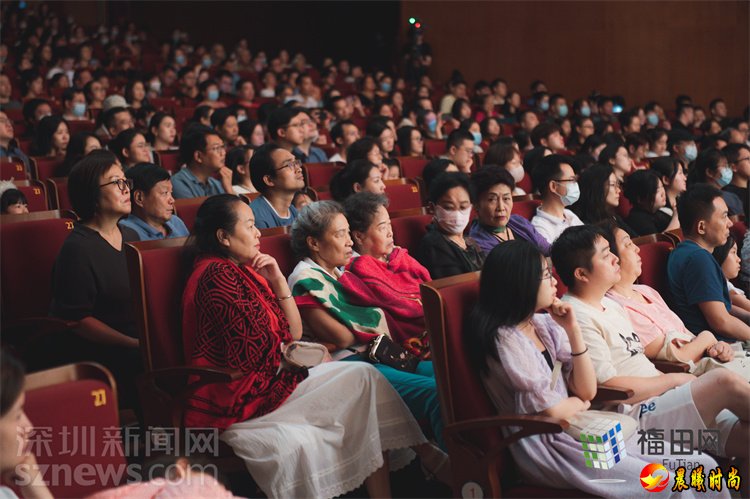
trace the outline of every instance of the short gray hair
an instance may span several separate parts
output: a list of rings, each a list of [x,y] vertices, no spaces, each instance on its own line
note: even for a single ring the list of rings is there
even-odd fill
[[[307,237],[312,237],[316,239],[320,239],[329,227],[336,214],[344,214],[343,208],[338,202],[326,200],[308,204],[300,211],[292,226],[291,233],[291,246],[294,253],[300,258],[310,257],[311,255],[307,242]]]

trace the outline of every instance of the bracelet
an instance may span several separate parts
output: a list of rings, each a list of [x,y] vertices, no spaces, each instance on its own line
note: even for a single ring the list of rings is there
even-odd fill
[[[294,295],[290,294],[288,296],[276,299],[279,301],[277,302],[281,302],[292,298],[293,296]]]
[[[584,354],[589,351],[587,346],[582,352],[576,353],[571,353],[572,358],[573,357],[576,357]]]

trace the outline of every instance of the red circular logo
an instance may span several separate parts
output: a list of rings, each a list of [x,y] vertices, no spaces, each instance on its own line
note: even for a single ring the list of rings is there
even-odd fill
[[[640,483],[644,489],[650,492],[661,492],[669,485],[669,472],[663,465],[651,463],[645,466],[642,470],[640,476]]]

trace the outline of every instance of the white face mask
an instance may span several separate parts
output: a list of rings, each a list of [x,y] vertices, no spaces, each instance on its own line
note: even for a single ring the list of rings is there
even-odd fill
[[[435,209],[435,218],[441,229],[450,234],[453,235],[461,234],[469,223],[471,214],[471,206],[463,210],[447,210],[436,204]]]
[[[512,168],[508,169],[508,171],[512,176],[514,180],[515,183],[517,184],[523,180],[525,173],[523,166],[517,166]]]

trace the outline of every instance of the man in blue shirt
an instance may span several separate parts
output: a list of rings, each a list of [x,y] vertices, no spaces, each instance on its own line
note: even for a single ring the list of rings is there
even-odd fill
[[[292,150],[292,153],[303,163],[323,163],[328,161],[326,155],[323,150],[312,145],[319,137],[319,133],[317,125],[308,111],[302,110],[303,114],[307,119],[302,121],[305,127],[305,133],[303,143]]]
[[[26,170],[28,178],[31,174],[30,164],[28,156],[19,148],[14,138],[14,130],[12,122],[5,113],[0,111],[0,158],[17,158],[22,162]],[[19,175],[15,180],[22,180],[22,176]]]
[[[189,231],[182,220],[174,212],[174,201],[169,172],[159,166],[149,163],[139,163],[126,171],[125,176],[133,181],[133,186],[131,190],[131,213],[118,223],[122,226],[128,227],[137,233],[140,241],[159,239],[185,237],[189,235]]]
[[[297,216],[297,211],[292,204],[292,200],[296,192],[304,187],[304,179],[302,171],[301,162],[293,156],[291,152],[274,143],[268,143],[256,150],[250,162],[251,178],[253,184],[261,194],[250,205],[255,216],[255,225],[259,228],[267,228],[292,225]]]
[[[726,243],[732,223],[728,217],[728,209],[719,190],[706,184],[695,184],[678,198],[677,207],[680,224],[686,239],[673,250],[667,263],[667,273],[675,311],[695,335],[704,330],[711,330],[721,341],[750,340],[750,327],[743,320],[747,321],[750,317],[743,317],[743,313],[732,306],[725,277],[719,265],[712,255],[714,249]]]
[[[233,194],[232,183],[232,171],[225,166],[226,151],[223,141],[217,132],[206,126],[195,126],[185,133],[180,144],[180,158],[187,166],[174,175],[171,180],[174,190],[174,198],[178,199],[200,197],[226,193]],[[218,174],[220,180],[214,177]]]

